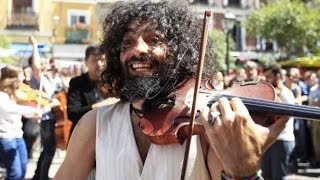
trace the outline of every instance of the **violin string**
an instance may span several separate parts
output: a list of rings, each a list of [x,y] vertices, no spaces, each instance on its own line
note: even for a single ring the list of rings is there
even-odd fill
[[[264,112],[265,111],[269,109],[269,113],[270,112],[276,112],[285,115],[289,115],[297,117],[303,117],[305,116],[311,118],[315,118],[320,116],[320,114],[319,109],[316,109],[312,107],[309,110],[307,107],[290,104],[281,104],[271,103],[269,104],[259,103],[252,101],[245,100],[247,104],[247,106],[251,106],[251,108],[258,110],[262,108],[264,108]],[[259,105],[262,107],[258,108],[257,109],[257,105]]]
[[[303,109],[296,110],[288,108],[284,108],[265,106],[260,106],[256,104],[252,104],[247,102],[244,102],[246,106],[247,106],[249,110],[261,112],[272,114],[283,115],[297,117],[314,118],[319,117],[320,113],[316,114],[313,112],[308,111],[304,111]]]
[[[286,103],[276,102],[264,100],[260,101],[256,101],[252,99],[245,98],[241,98],[244,99],[248,102],[259,104],[261,104],[266,103],[266,104],[268,107],[273,106],[276,108],[280,108],[294,110],[301,110],[305,112],[310,112],[319,111],[320,113],[320,108],[312,106],[298,105],[294,104],[290,104]]]
[[[311,112],[316,111],[320,111],[320,108],[314,106],[298,105],[286,103],[280,102],[276,102],[268,100],[260,99],[249,98],[243,97],[239,97],[240,99],[245,100],[249,103],[249,102],[262,105],[266,105],[266,107],[277,106],[277,108],[283,108],[298,109],[304,109],[305,111],[309,111]],[[226,97],[230,99],[234,97],[238,97],[239,96],[225,95],[219,95],[214,97],[211,99],[215,101],[219,99],[218,98],[222,97]]]
[[[270,107],[275,109],[278,111],[291,111],[296,112],[298,111],[304,113],[309,113],[313,114],[318,111],[318,113],[320,113],[320,109],[316,107],[309,106],[297,105],[285,103],[269,101],[265,100],[261,100],[257,101],[253,99],[245,98],[240,98],[246,101],[246,103],[252,103],[248,105],[250,105],[255,106],[253,105],[258,105],[263,106],[267,108],[271,108]]]
[[[306,118],[310,118],[315,119],[320,117],[320,108],[309,106],[301,105],[297,105],[285,103],[281,103],[279,102],[277,103],[272,101],[257,99],[249,98],[239,97],[250,110],[256,111],[264,113],[278,113],[278,115],[286,115],[290,116]],[[231,98],[236,96],[227,95],[223,95],[223,97]],[[217,96],[211,99],[215,101],[219,98]],[[209,104],[212,102],[210,100]]]

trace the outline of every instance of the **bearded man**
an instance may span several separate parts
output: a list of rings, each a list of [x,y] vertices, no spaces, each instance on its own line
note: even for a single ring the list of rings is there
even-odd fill
[[[196,16],[189,11],[186,6],[177,3],[163,2],[137,1],[139,2],[122,2],[114,4],[111,11],[106,17],[104,23],[104,37],[100,48],[102,52],[107,55],[107,68],[102,74],[102,80],[108,91],[121,99],[118,103],[88,112],[80,121],[75,129],[70,142],[65,160],[56,175],[55,179],[85,179],[92,167],[96,164],[96,179],[140,179],[175,180],[180,178],[182,165],[186,143],[179,144],[157,145],[152,143],[139,127],[141,116],[149,110],[150,105],[166,97],[175,90],[182,81],[194,77],[197,63],[201,29]],[[275,139],[284,126],[287,118],[283,118],[268,128],[255,124],[245,106],[239,98],[228,99],[222,97],[210,108],[204,109],[198,118],[204,125],[205,133],[201,135],[196,135],[192,137],[187,169],[185,179],[218,179],[239,178],[260,179],[259,160],[266,149]],[[219,110],[221,115],[215,118],[215,123],[208,123],[208,115]]]

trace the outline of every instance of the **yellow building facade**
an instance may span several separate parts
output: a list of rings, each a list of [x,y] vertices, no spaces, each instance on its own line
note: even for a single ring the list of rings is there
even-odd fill
[[[52,17],[53,21],[52,28],[57,30],[54,34],[56,34],[56,41],[59,43],[74,43],[78,44],[97,43],[97,24],[96,11],[97,3],[94,1],[75,1],[67,0],[69,1],[59,1],[52,1]],[[55,24],[55,19],[59,19],[58,24]]]
[[[51,44],[88,44],[97,42],[97,27],[96,8],[97,4],[95,0],[16,0],[0,0],[2,10],[0,12],[0,34],[9,38],[12,43],[27,43],[27,37],[31,35],[35,36],[39,42]]]

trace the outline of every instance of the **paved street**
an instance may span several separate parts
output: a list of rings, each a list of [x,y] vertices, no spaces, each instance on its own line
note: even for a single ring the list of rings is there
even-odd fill
[[[289,180],[316,180],[316,179],[320,180],[320,169],[311,169],[309,168],[303,169],[303,166],[307,166],[306,167],[308,166],[306,165],[301,164],[300,169],[299,169],[297,174],[292,174],[287,176],[286,179]],[[58,149],[56,152],[54,159],[49,171],[49,177],[53,178],[55,174],[60,166],[65,156],[66,152]],[[40,152],[40,150],[39,146],[38,146],[35,151],[31,160],[29,160],[26,177],[27,180],[32,178]]]
[[[287,176],[286,179],[287,180],[319,180],[320,178],[320,169],[308,169],[304,170],[300,169],[298,172],[298,174],[292,174]]]
[[[292,174],[287,176],[286,179],[289,180],[316,180],[316,179],[320,180],[320,169],[309,169],[311,168],[302,169],[303,165],[303,164],[302,164],[299,169],[297,174]],[[54,159],[49,171],[49,177],[53,178],[55,174],[60,166],[65,156],[66,152],[67,151],[64,151],[57,149]],[[32,159],[30,160],[29,161],[27,169],[26,180],[31,179],[33,175],[37,164],[36,165],[39,156],[40,154],[40,148],[41,147],[37,146]],[[304,165],[304,166],[308,166],[306,165]]]
[[[66,152],[59,149],[57,149],[55,155],[55,156],[52,163],[50,167],[49,173],[49,177],[52,178],[53,178],[57,171],[64,159]],[[37,161],[39,157],[40,153],[40,147],[38,146],[33,154],[33,158],[29,160],[29,162],[27,168],[26,178],[27,180],[32,178],[37,165]]]

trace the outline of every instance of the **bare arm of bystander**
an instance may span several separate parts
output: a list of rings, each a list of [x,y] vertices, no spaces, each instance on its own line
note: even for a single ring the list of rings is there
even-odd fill
[[[32,36],[29,36],[28,42],[32,45],[32,58],[31,65],[33,72],[33,74],[37,77],[35,78],[39,78],[41,67],[41,60],[39,52],[37,40]]]

